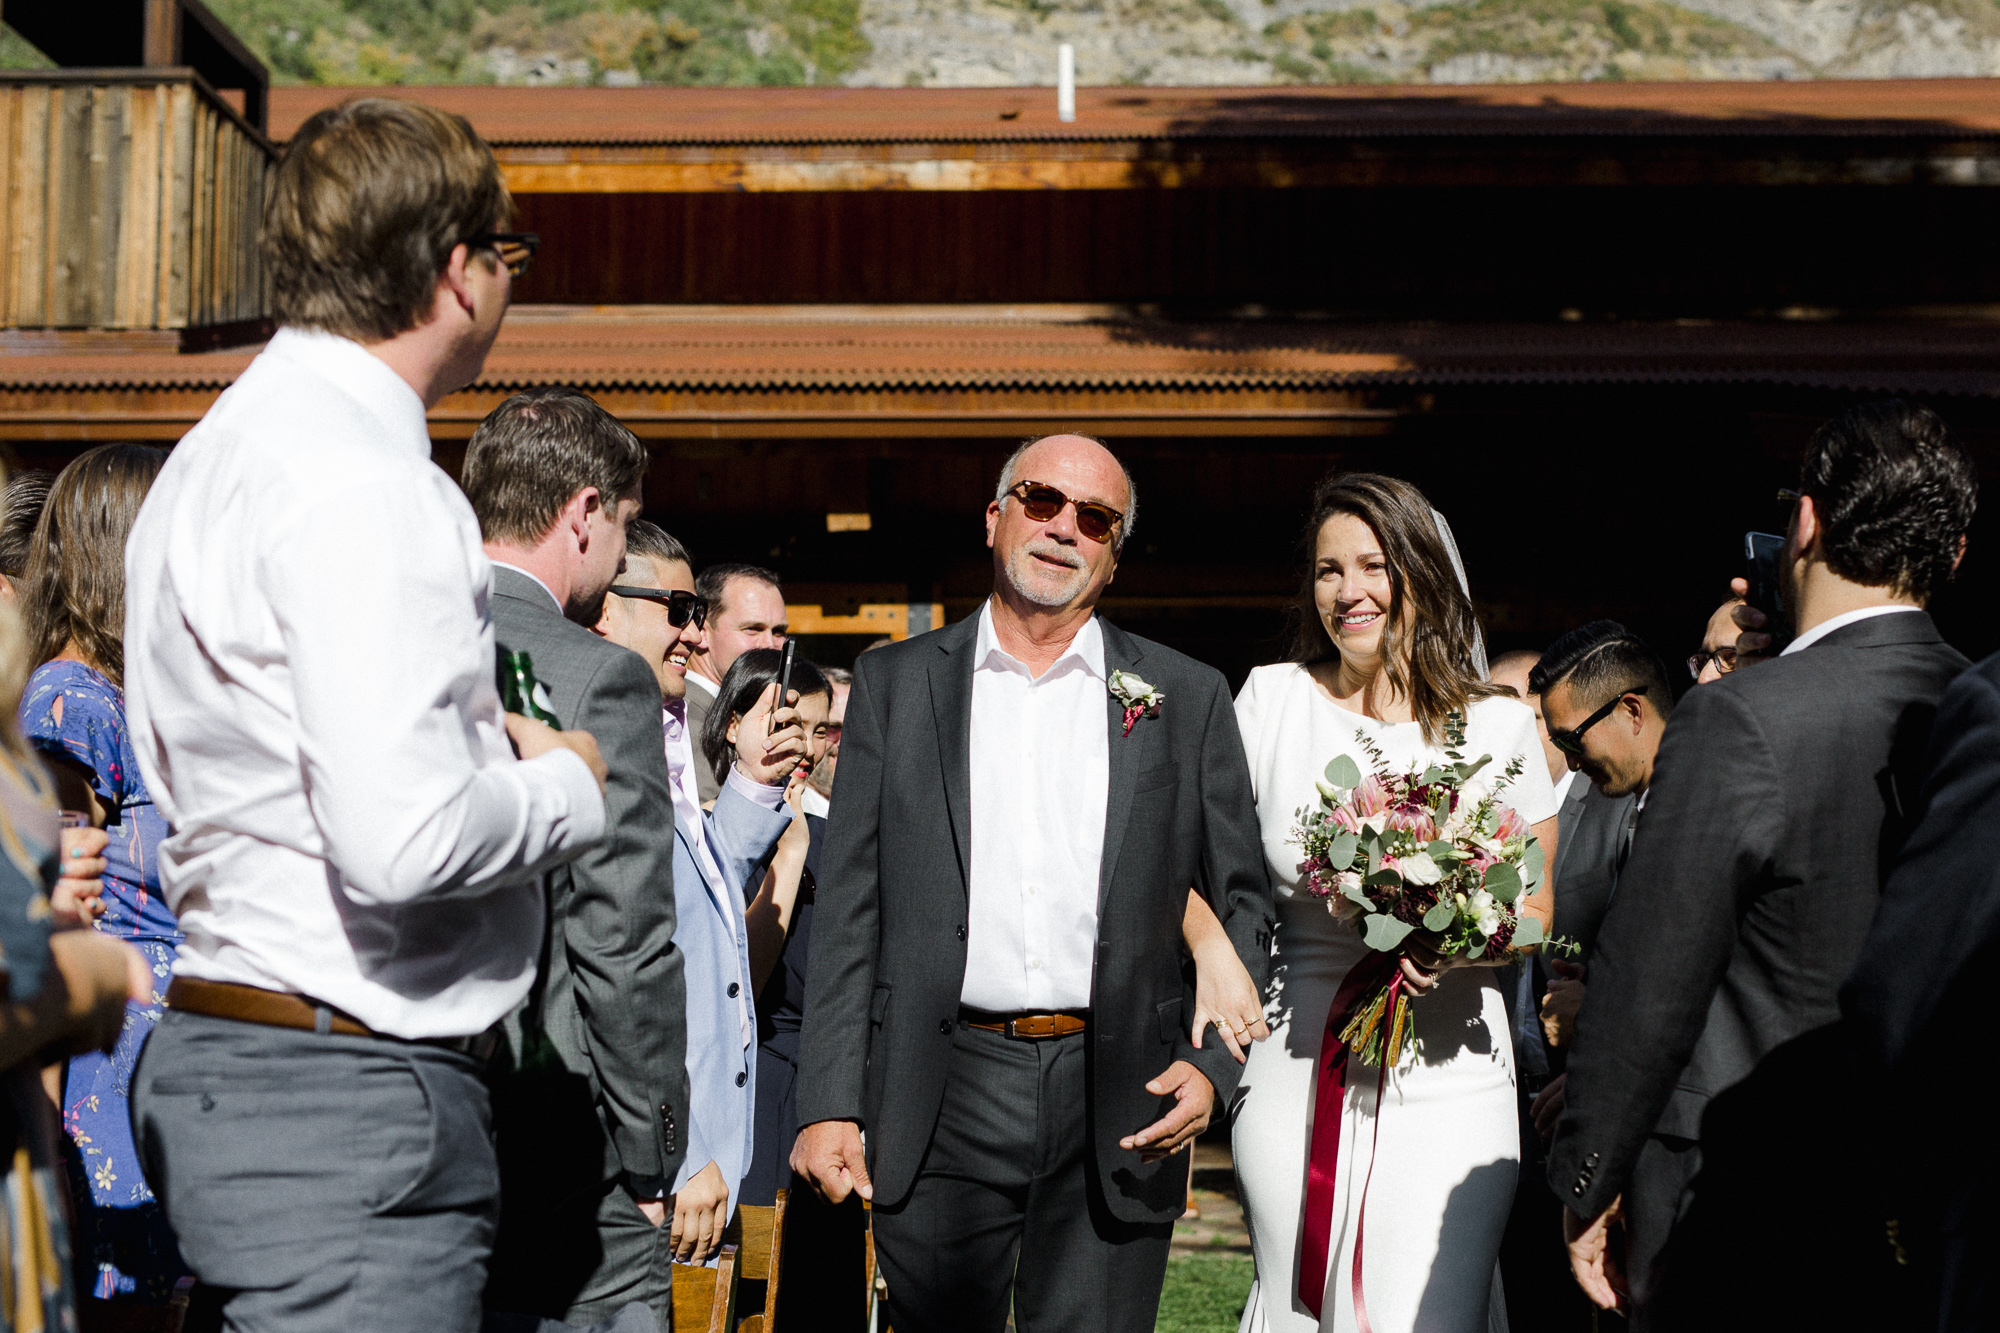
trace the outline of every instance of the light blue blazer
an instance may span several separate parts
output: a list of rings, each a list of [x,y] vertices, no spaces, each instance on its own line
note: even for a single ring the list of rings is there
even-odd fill
[[[792,819],[788,806],[768,811],[725,782],[712,810],[703,814],[708,846],[727,883],[714,884],[703,874],[688,827],[677,815],[673,879],[677,918],[673,939],[685,962],[687,1036],[686,1059],[690,1097],[687,1152],[672,1188],[677,1191],[712,1161],[718,1164],[729,1191],[732,1216],[753,1152],[756,1060],[756,1040],[744,1047],[734,986],[749,984],[747,937],[742,918],[751,874],[765,862]],[[734,942],[726,915],[733,906],[737,924]],[[754,1025],[754,994],[743,997]]]

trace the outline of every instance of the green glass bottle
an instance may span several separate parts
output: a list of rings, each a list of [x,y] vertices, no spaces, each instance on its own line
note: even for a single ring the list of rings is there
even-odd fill
[[[503,711],[534,718],[558,729],[562,726],[547,704],[547,695],[535,677],[530,654],[524,651],[510,651],[503,649],[497,654],[497,683]]]

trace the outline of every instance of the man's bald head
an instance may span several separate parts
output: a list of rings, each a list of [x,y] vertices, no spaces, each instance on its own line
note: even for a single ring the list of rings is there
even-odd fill
[[[1122,463],[1101,443],[1088,437],[1064,434],[1041,438],[1023,446],[1007,461],[986,516],[988,545],[994,550],[996,585],[1024,606],[1064,614],[1093,607],[1113,577],[1135,506],[1135,489]],[[1059,490],[1069,500],[1045,520],[1034,520],[1013,490],[1028,481]],[[1124,516],[1101,541],[1084,534],[1080,526],[1077,505],[1094,503],[1110,507]]]

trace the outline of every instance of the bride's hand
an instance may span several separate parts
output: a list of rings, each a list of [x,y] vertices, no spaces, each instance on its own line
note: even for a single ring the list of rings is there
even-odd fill
[[[1407,987],[1415,994],[1424,994],[1433,988],[1442,974],[1458,963],[1459,958],[1445,958],[1432,943],[1428,932],[1418,931],[1411,934],[1404,945],[1400,962],[1401,973]]]
[[[1211,1024],[1239,1064],[1246,1062],[1249,1044],[1269,1037],[1260,994],[1246,972],[1232,954],[1227,960],[1234,968],[1197,966],[1195,1005],[1191,1026],[1191,1042],[1198,1050],[1202,1047],[1205,1030]]]

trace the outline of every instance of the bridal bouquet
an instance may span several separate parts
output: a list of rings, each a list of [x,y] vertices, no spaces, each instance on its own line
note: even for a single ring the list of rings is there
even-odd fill
[[[1338,1037],[1356,1054],[1376,1065],[1395,1064],[1415,1042],[1409,1002],[1394,958],[1412,932],[1422,928],[1441,955],[1489,959],[1545,941],[1540,920],[1517,910],[1517,903],[1541,881],[1545,855],[1522,816],[1499,798],[1522,769],[1518,756],[1490,785],[1476,777],[1492,759],[1464,760],[1464,715],[1454,711],[1447,719],[1447,763],[1407,773],[1390,773],[1378,748],[1358,729],[1357,738],[1375,771],[1364,777],[1348,755],[1334,757],[1317,783],[1319,803],[1299,810],[1292,840],[1303,849],[1305,882],[1310,893],[1327,899],[1336,917],[1358,927],[1367,946],[1386,956],[1355,981],[1373,988],[1352,998],[1352,1014]]]

